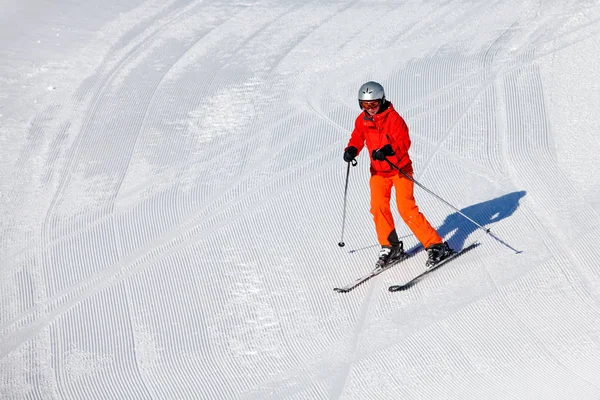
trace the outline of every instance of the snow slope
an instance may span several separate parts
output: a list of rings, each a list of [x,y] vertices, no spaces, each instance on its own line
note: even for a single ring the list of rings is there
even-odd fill
[[[0,399],[600,399],[600,264],[595,250],[600,239],[600,176],[598,172],[600,117],[600,4],[598,0],[556,1],[314,1],[268,0],[208,2],[189,0],[23,1],[4,0],[0,8]],[[420,188],[415,191],[421,210],[456,249],[479,239],[481,246],[434,272],[408,292],[389,293],[387,286],[408,280],[424,268],[424,251],[345,295],[331,290],[369,271],[378,251],[369,209],[368,162],[363,154],[350,175],[344,249],[339,247],[346,166],[341,157],[358,111],[355,92],[364,81],[378,80],[410,126],[416,179],[494,233],[488,235]],[[418,243],[400,221],[397,231],[409,249]]]

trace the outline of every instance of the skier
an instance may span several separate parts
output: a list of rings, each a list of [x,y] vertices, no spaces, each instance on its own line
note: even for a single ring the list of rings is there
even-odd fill
[[[419,210],[413,194],[414,182],[392,167],[391,162],[409,176],[413,176],[412,164],[408,151],[411,144],[407,125],[404,120],[385,97],[384,88],[379,83],[371,81],[360,86],[358,97],[359,106],[363,111],[356,119],[355,126],[343,156],[345,162],[352,162],[366,145],[371,154],[370,172],[371,212],[373,216],[378,239],[381,247],[377,264],[383,266],[402,255],[404,251],[402,242],[397,235],[390,207],[391,189],[395,188],[397,206],[401,217],[428,253],[427,268],[432,267],[455,252],[447,245]]]

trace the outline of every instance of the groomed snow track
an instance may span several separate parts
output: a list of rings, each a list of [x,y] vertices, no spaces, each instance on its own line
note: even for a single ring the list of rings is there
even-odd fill
[[[0,191],[0,399],[600,399],[600,264],[595,249],[600,241],[600,179],[596,174],[600,120],[598,90],[600,11],[597,1],[370,1],[334,2],[275,0],[206,2],[130,0],[7,7],[0,27]],[[361,82],[377,79],[410,126],[416,178],[522,253],[517,254],[417,188],[416,196],[422,211],[456,249],[479,238],[480,246],[432,274],[406,292],[390,293],[386,288],[418,274],[424,267],[425,253],[418,254],[343,296],[330,290],[369,271],[378,252],[369,211],[368,160],[363,154],[350,176],[345,249],[338,248],[346,167],[341,156],[358,111],[355,93]],[[418,243],[401,223],[397,229],[408,247]]]

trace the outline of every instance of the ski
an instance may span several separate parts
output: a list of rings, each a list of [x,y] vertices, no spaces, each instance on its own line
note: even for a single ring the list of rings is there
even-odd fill
[[[389,292],[403,291],[408,289],[413,286],[417,283],[424,277],[435,270],[447,263],[455,259],[478,246],[480,243],[476,241],[467,246],[431,267],[427,269],[407,282],[403,284],[393,285],[389,287]]]
[[[344,286],[334,288],[333,290],[339,293],[346,293],[352,290],[367,281],[404,260],[405,260],[413,256],[416,252],[412,252],[404,252],[401,256],[390,261],[383,267],[378,266],[368,273],[352,282]]]

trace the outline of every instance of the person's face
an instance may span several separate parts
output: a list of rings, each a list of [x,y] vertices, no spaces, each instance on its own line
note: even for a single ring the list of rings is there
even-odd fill
[[[381,100],[361,100],[360,104],[362,109],[366,111],[369,115],[373,116],[379,112],[381,105]]]

